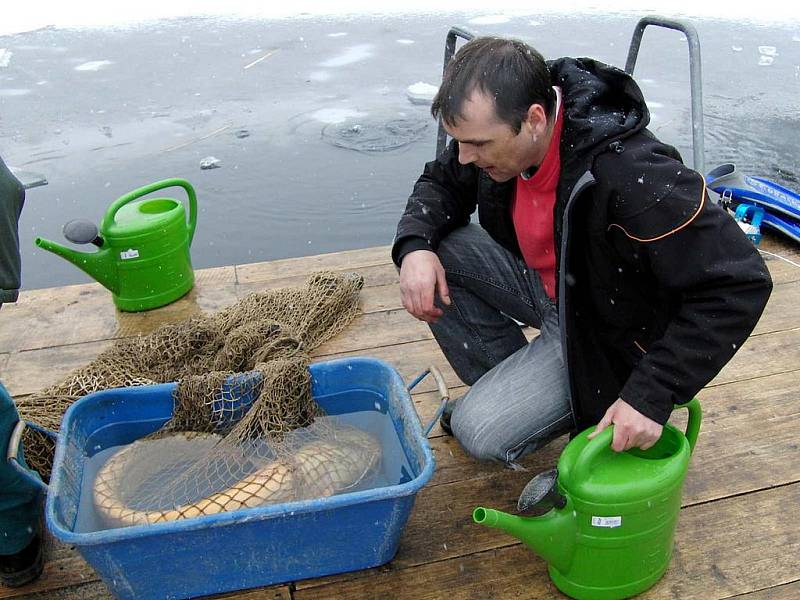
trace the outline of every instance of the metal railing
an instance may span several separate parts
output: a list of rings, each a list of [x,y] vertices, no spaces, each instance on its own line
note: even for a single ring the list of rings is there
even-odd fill
[[[701,174],[705,174],[704,157],[704,133],[702,91],[702,80],[701,59],[699,38],[695,28],[690,24],[682,21],[669,19],[657,16],[646,16],[639,21],[634,31],[628,53],[625,71],[632,76],[645,28],[650,25],[677,30],[685,34],[689,49],[691,107],[691,114],[693,149],[693,165],[695,170]]]

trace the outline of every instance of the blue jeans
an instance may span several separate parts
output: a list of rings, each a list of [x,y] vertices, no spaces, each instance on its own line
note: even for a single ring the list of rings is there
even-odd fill
[[[456,374],[472,388],[455,403],[450,423],[454,435],[468,453],[479,459],[499,461],[511,465],[517,459],[572,429],[573,423],[559,328],[557,306],[547,295],[537,272],[527,267],[523,261],[498,244],[478,225],[472,224],[454,231],[442,241],[437,252],[445,271],[451,299],[450,307],[439,304],[445,314],[430,328]],[[541,333],[529,343],[518,322],[538,328]]]
[[[12,431],[19,418],[13,401],[2,384],[0,382],[0,450],[2,457],[0,464],[0,555],[10,555],[18,552],[27,546],[38,529],[42,509],[41,502],[42,498],[39,488],[25,479],[6,462],[6,452]],[[18,455],[24,465],[21,451]]]

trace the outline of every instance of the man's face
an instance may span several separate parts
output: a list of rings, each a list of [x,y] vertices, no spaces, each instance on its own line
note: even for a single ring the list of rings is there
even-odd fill
[[[465,102],[463,108],[463,118],[458,120],[454,127],[445,123],[445,131],[459,143],[459,163],[464,164],[473,163],[485,171],[494,181],[501,182],[510,180],[529,168],[540,164],[546,152],[547,144],[544,139],[547,127],[545,114],[540,105],[533,105],[522,125],[520,132],[515,134],[512,128],[497,117],[493,100],[482,92],[475,90]]]

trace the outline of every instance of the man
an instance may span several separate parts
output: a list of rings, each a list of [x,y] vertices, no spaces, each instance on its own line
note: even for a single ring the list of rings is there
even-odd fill
[[[0,463],[0,585],[15,587],[25,585],[38,577],[43,569],[43,562],[41,538],[41,495],[38,488],[19,474],[6,462],[5,455],[11,434],[19,418],[15,405],[1,382],[0,384],[0,452],[2,456]],[[25,197],[24,189],[0,158],[0,309],[3,303],[16,301],[20,284],[20,258],[18,240],[18,223]]]
[[[646,128],[649,116],[641,91],[626,73],[593,60],[564,58],[546,63],[538,52],[519,41],[478,37],[464,45],[449,64],[431,110],[434,117],[441,116],[452,143],[435,161],[428,163],[414,188],[397,229],[392,255],[399,268],[403,305],[414,317],[426,321],[455,372],[472,389],[447,407],[441,422],[473,456],[513,464],[517,458],[565,432],[614,425],[612,449],[649,448],[657,441],[674,405],[687,402],[716,375],[754,328],[772,289],[764,262],[730,216],[709,200],[702,176],[683,165],[676,150],[660,142]],[[540,334],[528,344],[518,321],[539,328]],[[477,208],[481,226],[470,224],[470,214]]]

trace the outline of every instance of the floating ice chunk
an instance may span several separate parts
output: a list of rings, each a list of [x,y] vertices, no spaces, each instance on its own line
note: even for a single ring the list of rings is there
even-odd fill
[[[410,45],[415,43],[415,41],[410,39],[400,39],[396,40],[397,43],[405,45]]]
[[[13,54],[11,51],[4,48],[0,48],[0,68],[5,68],[9,65],[11,58]]]
[[[741,52],[743,49],[743,47],[735,45],[731,47],[734,52]]]
[[[324,108],[316,111],[310,115],[313,119],[326,123],[342,123],[348,119],[362,117],[366,116],[366,113],[360,112],[355,110],[343,108]]]
[[[104,60],[97,61],[90,61],[77,66],[75,68],[76,71],[97,71],[103,68],[112,64],[112,61]]]
[[[314,71],[308,75],[308,79],[312,81],[321,82],[328,81],[331,77],[331,73],[328,71],[319,70],[321,71]]]
[[[332,38],[341,37],[347,36],[349,34],[346,32],[335,32],[333,33],[326,34],[329,35],[327,36]]]
[[[213,156],[208,156],[200,161],[200,169],[205,170],[212,169],[221,167],[221,161]]]
[[[659,102],[653,101],[648,101],[646,105],[650,108],[663,108],[664,104]]]
[[[30,93],[31,91],[30,89],[8,88],[0,88],[0,97],[24,96]]]
[[[406,94],[409,100],[414,104],[431,104],[432,101],[438,90],[437,86],[422,82],[417,82],[407,87]]]
[[[760,54],[768,56],[777,56],[777,51],[776,47],[772,46],[758,46],[758,50]]]
[[[469,24],[480,25],[489,25],[506,23],[510,21],[510,18],[504,15],[484,15],[486,16],[476,17],[469,20]]]
[[[792,36],[792,41],[796,42],[800,42],[800,34],[796,34]]]
[[[773,56],[761,55],[759,58],[758,66],[769,66],[773,64],[774,60]]]
[[[532,26],[537,27],[542,25],[542,22],[534,20],[533,20],[529,22],[529,25]]]
[[[350,47],[346,51],[339,55],[329,59],[321,63],[321,66],[330,68],[344,66],[358,62],[359,62],[371,56],[373,46],[370,44],[362,44]]]

